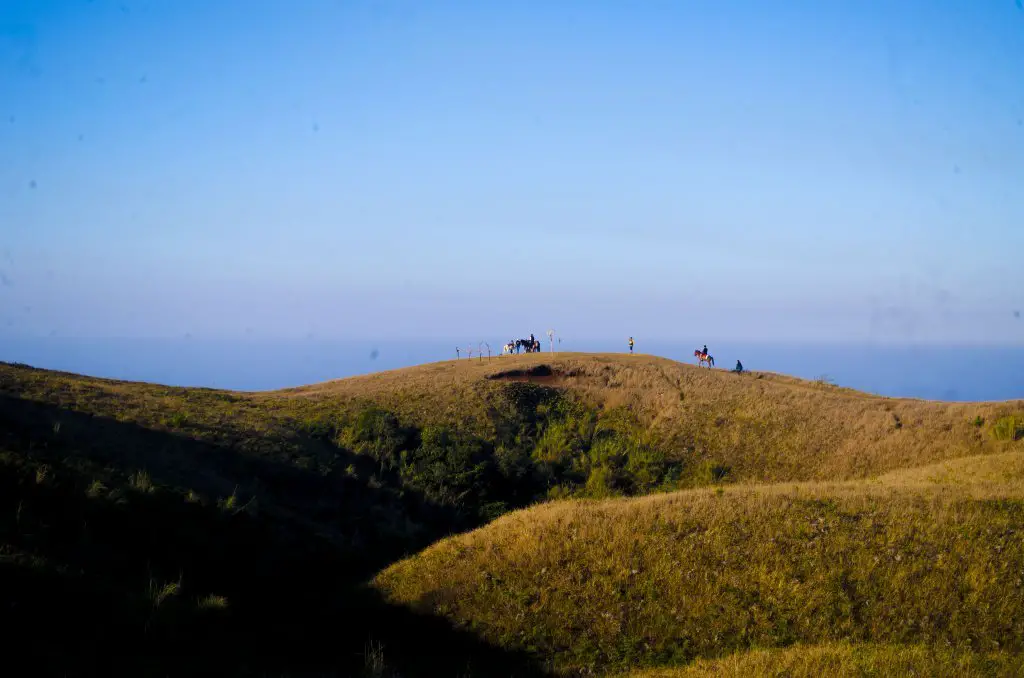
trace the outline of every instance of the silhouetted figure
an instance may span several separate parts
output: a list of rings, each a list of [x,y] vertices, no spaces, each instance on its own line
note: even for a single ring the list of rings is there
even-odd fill
[[[704,355],[708,355],[708,349],[706,343],[703,347],[702,352]]]
[[[741,374],[744,370],[743,366],[740,360],[737,360],[736,366],[734,371]]]

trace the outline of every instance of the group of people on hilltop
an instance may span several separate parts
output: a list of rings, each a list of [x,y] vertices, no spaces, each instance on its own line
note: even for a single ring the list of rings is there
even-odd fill
[[[634,339],[631,335],[628,339],[628,344],[629,352],[631,355],[634,351],[635,342]],[[737,360],[736,365],[733,371],[736,373],[743,373],[744,368],[740,360]],[[705,343],[699,354],[706,360],[709,356],[708,348]]]
[[[541,348],[539,340],[536,339],[533,333],[531,333],[529,339],[510,340],[503,348],[503,354],[517,353],[524,351],[528,353],[535,352],[540,352]]]

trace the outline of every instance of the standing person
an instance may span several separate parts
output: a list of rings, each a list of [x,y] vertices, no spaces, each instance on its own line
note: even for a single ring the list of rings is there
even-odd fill
[[[634,350],[634,341],[633,337],[629,337],[628,343],[629,347],[629,352],[632,354]]]

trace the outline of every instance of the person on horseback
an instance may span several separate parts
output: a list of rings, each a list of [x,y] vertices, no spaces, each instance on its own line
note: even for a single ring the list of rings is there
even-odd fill
[[[702,352],[706,357],[708,354],[708,349],[706,343],[703,347]]]

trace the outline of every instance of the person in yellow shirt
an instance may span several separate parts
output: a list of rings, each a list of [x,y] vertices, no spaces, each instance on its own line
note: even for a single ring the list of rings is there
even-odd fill
[[[629,348],[629,352],[633,354],[634,346],[634,339],[630,336],[628,342]]]

